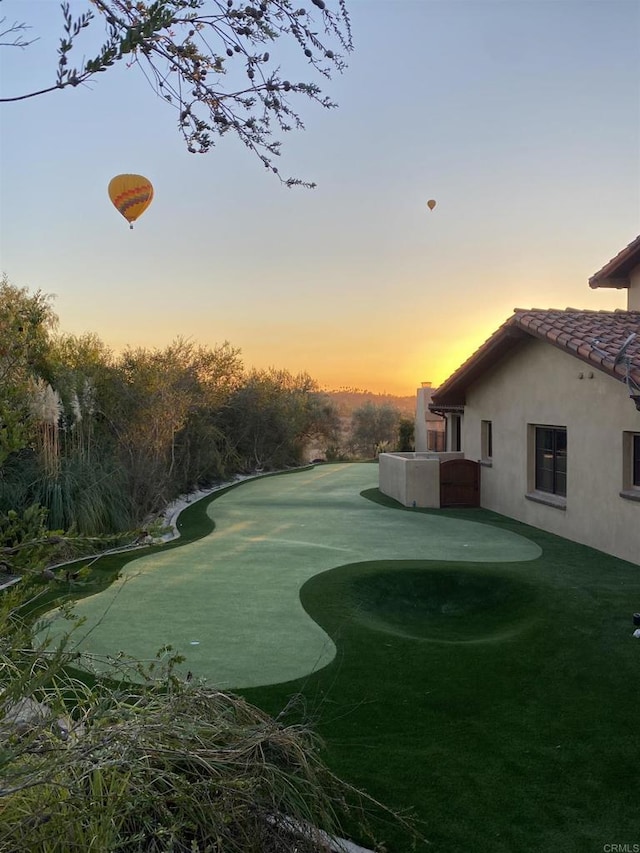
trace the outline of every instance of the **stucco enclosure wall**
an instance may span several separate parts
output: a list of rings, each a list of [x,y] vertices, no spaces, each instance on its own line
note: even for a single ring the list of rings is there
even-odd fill
[[[414,506],[432,508],[440,508],[440,480],[439,471],[440,461],[464,457],[463,453],[425,453],[399,452],[392,454],[388,453],[379,455],[379,488],[381,492],[396,500],[404,506]]]
[[[640,414],[630,399],[625,385],[548,344],[531,339],[507,357],[468,390],[462,427],[463,447],[467,458],[479,460],[481,456],[481,420],[492,421],[493,449],[491,467],[484,467],[482,472],[481,505],[488,508],[636,563],[640,563],[640,503],[619,496],[623,486],[623,431],[640,432]],[[524,496],[533,488],[530,425],[562,426],[567,428],[567,487],[566,510],[530,501]]]

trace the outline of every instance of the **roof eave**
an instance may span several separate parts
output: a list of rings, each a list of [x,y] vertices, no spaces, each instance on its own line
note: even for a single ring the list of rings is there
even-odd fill
[[[614,277],[612,276],[608,277],[598,278],[594,276],[589,279],[589,285],[591,289],[604,288],[628,289],[630,285],[629,276],[623,277]]]
[[[527,332],[513,325],[513,316],[495,332],[493,336],[456,371],[434,392],[430,407],[432,411],[436,410],[460,408],[466,404],[466,389],[524,339],[529,336]]]
[[[589,284],[592,289],[603,287],[628,288],[631,270],[640,264],[640,235],[622,250],[589,279]]]
[[[519,314],[524,312],[517,312],[507,320],[481,348],[477,351],[434,392],[429,409],[435,412],[462,410],[466,404],[466,394],[469,387],[497,364],[504,356],[526,339],[542,341],[574,357],[588,365],[623,383],[627,383],[629,378],[640,387],[640,372],[632,366],[627,377],[627,366],[621,363],[616,364],[613,356],[602,354],[589,347],[566,348],[560,341],[551,339],[539,329],[521,326]]]
[[[428,408],[432,412],[443,417],[447,414],[464,414],[464,405],[450,405],[444,404],[438,405],[431,403]]]

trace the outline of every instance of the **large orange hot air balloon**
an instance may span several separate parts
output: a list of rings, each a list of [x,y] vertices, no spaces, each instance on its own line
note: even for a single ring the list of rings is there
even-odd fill
[[[154,192],[151,182],[143,176],[134,174],[121,174],[111,180],[108,187],[108,194],[115,207],[130,224],[130,228],[133,229],[133,222],[145,211],[152,201]]]
[[[434,209],[436,205],[436,201],[432,199],[427,202],[427,206],[428,206],[430,210],[433,210]]]

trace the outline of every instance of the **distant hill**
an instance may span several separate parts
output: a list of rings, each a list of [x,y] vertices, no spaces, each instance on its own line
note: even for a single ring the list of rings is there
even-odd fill
[[[347,388],[323,391],[332,401],[337,408],[341,418],[350,417],[354,411],[369,402],[379,406],[390,405],[398,409],[404,417],[414,418],[416,406],[416,396],[397,396],[389,394],[381,394],[359,389]]]

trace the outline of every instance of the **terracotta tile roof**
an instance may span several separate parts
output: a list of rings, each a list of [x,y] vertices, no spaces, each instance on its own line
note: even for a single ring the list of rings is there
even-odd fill
[[[623,382],[627,382],[627,364],[630,379],[640,388],[640,311],[586,311],[569,308],[565,310],[515,309],[513,314],[485,343],[434,392],[432,408],[464,405],[467,388],[506,355],[532,336],[542,340]],[[624,344],[628,344],[620,361],[616,364],[616,359]]]
[[[622,250],[589,279],[590,288],[629,288],[629,274],[634,267],[640,265],[640,235]]]

